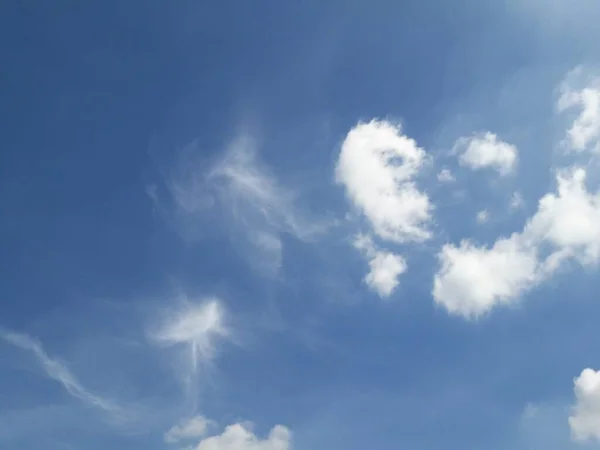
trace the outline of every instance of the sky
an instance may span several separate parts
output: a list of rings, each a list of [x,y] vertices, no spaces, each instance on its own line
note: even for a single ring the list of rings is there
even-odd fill
[[[600,8],[599,0],[535,0],[277,1],[273,0],[46,2],[7,0],[0,3],[0,445],[4,449],[290,450],[434,449],[563,450],[594,448],[600,446],[600,354],[598,345],[600,234]]]

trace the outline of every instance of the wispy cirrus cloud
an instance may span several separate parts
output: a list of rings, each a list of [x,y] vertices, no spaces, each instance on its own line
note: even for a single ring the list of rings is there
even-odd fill
[[[49,356],[45,351],[41,343],[37,340],[25,334],[0,329],[0,339],[7,343],[25,351],[32,353],[48,377],[56,381],[71,395],[87,405],[98,409],[117,417],[121,416],[124,412],[122,408],[112,400],[105,398],[86,389],[71,371],[66,364]]]
[[[219,298],[208,298],[197,301],[191,301],[184,297],[180,302],[180,307],[170,312],[155,329],[150,330],[149,335],[151,341],[162,347],[179,351],[181,365],[178,369],[178,374],[182,379],[189,394],[192,394],[198,381],[197,376],[200,368],[209,366],[216,355],[217,346],[220,341],[232,338],[232,331],[225,323],[226,312]]]
[[[251,248],[249,259],[254,267],[269,275],[275,275],[281,266],[284,248],[281,236],[285,234],[304,242],[312,242],[330,229],[334,222],[315,217],[305,212],[298,206],[299,194],[281,183],[277,175],[259,160],[256,141],[250,135],[240,135],[232,141],[221,157],[208,163],[201,158],[202,151],[196,143],[184,149],[179,166],[166,181],[170,207],[165,207],[153,186],[147,193],[171,223],[173,221],[184,237],[195,236],[197,230],[203,227],[211,214],[218,214],[217,223],[226,222],[224,226],[218,225],[219,229],[227,229],[235,235],[243,235],[244,243]]]

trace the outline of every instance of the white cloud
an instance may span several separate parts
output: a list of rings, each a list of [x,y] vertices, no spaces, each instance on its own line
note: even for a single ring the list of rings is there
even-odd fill
[[[218,212],[225,212],[230,221],[225,227],[218,223],[218,232],[224,228],[233,231],[234,238],[238,235],[243,236],[242,249],[250,245],[251,249],[243,253],[251,256],[252,264],[270,275],[276,274],[281,265],[283,248],[281,234],[286,233],[304,242],[309,242],[327,231],[333,225],[329,222],[306,218],[297,207],[297,195],[279,182],[275,175],[257,159],[256,142],[245,134],[233,141],[222,158],[214,162],[198,161],[202,153],[195,144],[183,149],[180,164],[166,184],[174,207],[172,212],[160,205],[160,199],[155,187],[148,189],[148,194],[168,220],[174,220],[178,230],[184,238],[194,238],[206,230],[215,208],[221,208]]]
[[[494,307],[500,304],[510,304],[524,291],[536,282],[536,273],[538,269],[538,263],[535,253],[521,245],[519,236],[515,234],[509,238],[499,240],[490,248],[476,246],[468,241],[462,241],[458,248],[450,244],[445,244],[438,255],[441,266],[434,279],[433,296],[436,302],[443,305],[450,313],[461,315],[468,318],[475,318],[490,311]]]
[[[25,334],[17,333],[4,330],[0,330],[0,339],[23,350],[31,352],[35,357],[48,377],[60,383],[65,390],[72,396],[82,401],[86,404],[107,412],[115,416],[120,416],[122,412],[121,408],[110,400],[104,398],[87,390],[72,373],[64,363],[50,357],[44,350],[42,344],[38,341]]]
[[[561,95],[557,104],[557,108],[559,112],[563,112],[573,109],[578,109],[579,113],[567,131],[567,140],[568,148],[578,152],[586,150],[600,152],[600,77],[588,80],[584,87],[579,88],[574,86],[579,83],[582,76],[583,69],[579,68],[569,74],[560,87]]]
[[[237,423],[226,427],[222,434],[206,438],[200,441],[195,450],[291,450],[292,446],[291,441],[291,433],[286,427],[279,425],[273,427],[269,434],[265,439],[261,439],[255,435],[247,424],[243,424]]]
[[[363,235],[358,235],[354,242],[354,246],[364,254],[369,260],[370,271],[365,277],[364,282],[382,298],[390,296],[397,287],[399,283],[398,277],[405,272],[407,268],[406,260],[401,256],[388,251],[384,251],[376,248],[371,237]]]
[[[597,262],[600,256],[600,194],[590,194],[585,187],[586,170],[579,168],[560,171],[557,176],[558,194],[547,194],[540,200],[538,210],[526,226],[524,233],[532,240],[539,241],[543,240],[552,245],[556,250],[555,257],[566,258],[572,257],[578,260],[582,265],[588,265]]]
[[[518,192],[514,192],[512,196],[511,197],[509,204],[509,208],[514,211],[522,208],[525,204],[523,196]]]
[[[507,175],[513,172],[517,164],[518,158],[518,149],[513,145],[507,143],[499,139],[496,134],[485,132],[486,133],[474,135],[469,137],[462,137],[457,140],[453,148],[453,153],[459,155],[459,163],[474,170],[479,170],[485,168],[490,168],[494,169],[501,175]]]
[[[438,181],[442,183],[451,183],[456,181],[454,176],[450,170],[448,169],[443,169],[438,173],[437,177]]]
[[[480,210],[476,215],[476,221],[478,224],[482,224],[486,223],[489,219],[490,215],[488,210]]]
[[[168,317],[157,330],[151,332],[151,338],[159,344],[165,347],[179,347],[183,349],[184,361],[188,367],[184,372],[184,381],[191,387],[195,381],[194,377],[200,365],[210,363],[215,355],[218,341],[231,337],[231,330],[224,325],[225,313],[220,300],[216,298],[209,298],[200,303],[194,304],[184,299],[184,307]]]
[[[438,255],[441,267],[434,278],[433,296],[436,302],[445,306],[450,312],[469,317],[476,317],[489,311],[495,306],[514,302],[528,289],[543,281],[558,269],[563,262],[574,259],[582,265],[596,264],[600,258],[600,230],[597,225],[600,221],[600,194],[590,194],[585,187],[585,170],[580,168],[561,171],[557,174],[557,193],[546,194],[539,202],[538,210],[528,221],[522,231],[507,238],[499,238],[491,248],[477,246],[468,241],[462,241],[459,247],[449,244],[445,245]]]
[[[417,146],[415,141],[402,134],[400,126],[386,121],[373,120],[367,123],[359,123],[347,135],[342,145],[335,171],[336,182],[344,186],[349,200],[367,218],[376,234],[382,239],[397,242],[419,242],[430,238],[431,234],[427,227],[431,218],[432,206],[427,195],[417,189],[414,180],[424,163],[426,152]]]
[[[572,414],[569,418],[569,423],[573,437],[577,440],[583,441],[594,438],[600,442],[600,372],[586,367],[574,381],[574,391],[576,399]]]
[[[213,166],[207,174],[206,179],[218,192],[221,198],[230,205],[233,213],[241,220],[247,223],[252,223],[255,219],[251,216],[258,215],[274,229],[287,232],[304,241],[309,240],[318,234],[326,231],[327,225],[323,223],[305,220],[298,212],[294,206],[296,196],[289,190],[280,184],[272,173],[258,162],[253,141],[247,137],[242,137],[235,141],[223,159]]]
[[[210,420],[202,416],[195,416],[176,425],[169,430],[165,435],[165,441],[169,443],[173,443],[181,441],[185,441],[193,439],[199,439],[207,434],[209,427],[215,424]]]

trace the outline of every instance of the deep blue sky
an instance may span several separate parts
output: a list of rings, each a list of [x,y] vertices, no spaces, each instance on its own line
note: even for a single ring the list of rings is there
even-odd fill
[[[555,87],[573,66],[600,64],[600,28],[595,27],[600,9],[594,1],[529,0],[283,1],[2,1],[0,10],[0,328],[39,339],[47,355],[67,366],[85,389],[123,404],[137,418],[124,426],[82,401],[48,376],[34,352],[0,342],[0,447],[8,449],[170,449],[162,434],[193,410],[224,425],[249,420],[262,437],[277,423],[291,428],[295,450],[416,448],[571,449],[566,409],[573,401],[572,379],[585,367],[599,367],[597,347],[598,283],[594,270],[570,270],[533,291],[514,308],[502,308],[475,322],[452,316],[432,301],[431,288],[438,247],[470,236],[485,243],[521,228],[541,195],[553,188],[554,146],[565,131],[554,115]],[[435,161],[420,183],[436,204],[433,241],[404,250],[414,262],[392,298],[384,302],[364,286],[365,262],[348,242],[354,228],[343,220],[350,207],[332,175],[341,143],[354,124],[374,118],[400,120],[404,131],[426,149]],[[183,219],[170,200],[169,185],[193,167],[209,168],[241,133],[255,137],[259,164],[292,193],[307,221],[329,220],[338,224],[316,239],[302,240],[282,230],[283,260],[276,275],[254,263],[259,255],[244,233],[263,219],[221,204]],[[193,303],[215,295],[223,301],[237,338],[220,346],[210,368],[202,368],[193,391],[182,390],[169,350],[148,341],[153,328],[183,295]],[[459,184],[467,195],[455,198],[434,180],[437,167],[457,165],[448,152],[457,137],[490,128],[520,147],[519,175],[493,184],[483,174],[464,172]],[[522,191],[527,207],[516,214],[501,213],[514,189]],[[478,228],[471,217],[484,207],[500,218]],[[523,412],[530,403],[538,406],[538,414],[523,420]]]

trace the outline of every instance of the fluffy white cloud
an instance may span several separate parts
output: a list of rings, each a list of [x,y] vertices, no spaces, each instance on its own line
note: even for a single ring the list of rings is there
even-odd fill
[[[369,264],[370,270],[364,280],[367,285],[381,297],[389,297],[399,284],[399,276],[407,270],[407,264],[403,257],[388,251],[377,249],[370,236],[359,235],[355,240],[354,245],[359,250],[369,259]]]
[[[559,172],[557,179],[558,190],[557,194],[547,194],[540,200],[538,210],[525,227],[524,233],[530,240],[537,241],[545,240],[556,249],[555,257],[566,258],[571,257],[575,258],[585,266],[597,262],[600,256],[600,194],[589,193],[585,187],[586,171],[580,167]]]
[[[509,238],[499,240],[490,248],[476,246],[468,241],[462,241],[458,247],[448,244],[443,246],[438,256],[441,266],[434,279],[433,294],[434,300],[445,307],[450,313],[457,314],[470,318],[475,318],[489,311],[499,304],[507,304],[512,302],[525,290],[535,283],[538,264],[536,254],[520,244],[520,236],[515,234]]]
[[[197,450],[291,450],[292,446],[291,432],[284,426],[278,425],[273,428],[265,439],[261,439],[254,434],[247,424],[242,424],[238,423],[226,427],[222,434],[203,439],[195,448]]]
[[[488,210],[480,210],[476,215],[476,221],[478,224],[482,224],[486,223],[489,219],[489,217],[490,215]]]
[[[427,227],[431,217],[432,206],[427,195],[418,189],[414,180],[424,163],[426,152],[417,146],[415,141],[402,134],[400,126],[386,121],[373,120],[367,123],[360,123],[349,132],[342,145],[335,171],[336,181],[344,186],[348,197],[355,207],[367,218],[376,234],[382,239],[397,242],[424,241],[432,235]]]
[[[594,438],[600,441],[600,372],[586,367],[574,381],[574,391],[576,399],[572,414],[569,418],[569,423],[573,437],[577,440],[585,440]]]
[[[438,173],[437,177],[438,181],[442,183],[451,183],[456,181],[454,176],[450,170],[448,169],[443,169]]]
[[[578,109],[579,113],[567,131],[567,140],[568,148],[578,152],[586,150],[596,151],[600,151],[600,77],[587,80],[584,87],[579,88],[575,86],[583,76],[582,69],[580,68],[570,73],[561,85],[560,89],[561,95],[558,101],[557,108],[559,112],[563,112],[573,109]]]
[[[496,134],[486,132],[486,133],[475,135],[468,137],[462,137],[457,140],[453,148],[453,153],[458,155],[460,164],[475,170],[486,168],[490,168],[495,169],[500,175],[507,175],[514,171],[518,160],[518,151],[516,147],[499,139]]]
[[[477,246],[465,240],[457,247],[450,244],[445,245],[438,255],[441,267],[434,278],[433,296],[436,302],[445,306],[450,312],[469,317],[475,317],[485,313],[497,305],[515,302],[523,292],[544,280],[567,260],[575,260],[584,265],[596,264],[600,258],[600,230],[597,225],[600,221],[600,195],[587,192],[585,185],[585,170],[580,168],[558,172],[557,177],[557,192],[547,194],[540,200],[537,211],[528,221],[522,231],[507,238],[499,238],[491,248]]]
[[[198,439],[205,436],[210,426],[214,423],[202,416],[195,416],[176,425],[169,430],[165,435],[165,442],[172,443],[193,439]]]

